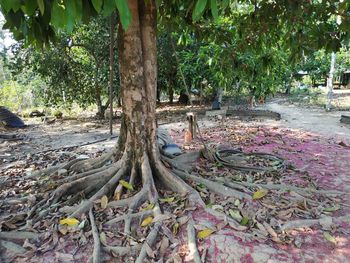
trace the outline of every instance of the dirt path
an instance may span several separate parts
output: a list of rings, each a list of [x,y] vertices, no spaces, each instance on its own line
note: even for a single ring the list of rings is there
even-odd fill
[[[339,122],[341,114],[350,115],[350,111],[337,111],[327,112],[321,109],[311,108],[306,108],[298,106],[291,104],[286,104],[280,100],[276,100],[266,104],[265,108],[269,110],[277,112],[281,114],[282,120],[278,122],[274,123],[274,121],[268,121],[274,124],[287,128],[304,130],[316,134],[329,138],[333,138],[337,140],[345,140],[350,143],[350,125],[343,124]]]

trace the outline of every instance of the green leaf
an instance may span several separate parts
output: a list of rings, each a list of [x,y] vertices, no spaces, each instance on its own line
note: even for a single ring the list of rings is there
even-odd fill
[[[100,12],[102,8],[103,1],[101,0],[92,0],[93,7],[94,7],[97,12]]]
[[[129,190],[134,190],[133,186],[129,183],[123,180],[120,180],[119,183],[124,187]]]
[[[336,204],[336,205],[324,208],[324,210],[322,211],[327,212],[334,212],[340,209],[340,205]]]
[[[240,225],[245,226],[249,223],[249,218],[245,217],[243,217],[240,223]]]
[[[27,0],[25,4],[20,8],[24,11],[23,12],[30,16],[33,15],[37,7],[37,1],[35,0]]]
[[[51,16],[51,22],[54,27],[59,28],[64,28],[66,23],[66,13],[64,8],[65,7],[60,4],[59,4],[58,0],[54,0],[52,7]]]
[[[324,232],[323,237],[324,235],[325,240],[326,240],[335,245],[336,243],[337,245],[337,241],[335,237],[333,236],[328,232]]]
[[[218,17],[218,13],[217,0],[210,0],[211,9],[211,13],[212,13],[214,19],[216,20]]]
[[[77,1],[65,0],[66,21],[66,28],[68,32],[72,32],[73,31],[74,25],[78,15],[78,8]]]
[[[199,20],[204,11],[207,4],[207,0],[198,0],[196,4],[193,12],[192,15],[193,20],[195,21]]]
[[[102,15],[106,17],[111,15],[111,14],[115,9],[115,0],[104,0],[103,4]]]
[[[12,0],[8,2],[11,2],[11,9],[15,12],[16,12],[20,9],[21,5],[21,0]]]
[[[229,213],[232,218],[239,222],[241,222],[243,218],[238,210],[229,209]]]
[[[0,4],[3,9],[7,12],[10,11],[11,7],[12,7],[11,2],[12,1],[4,0],[0,0]]]
[[[43,15],[45,10],[45,7],[44,0],[37,0],[37,3],[39,7],[39,9],[41,13],[41,15]]]
[[[121,23],[124,30],[126,30],[128,27],[131,21],[131,14],[126,0],[115,0],[116,5],[119,12]]]

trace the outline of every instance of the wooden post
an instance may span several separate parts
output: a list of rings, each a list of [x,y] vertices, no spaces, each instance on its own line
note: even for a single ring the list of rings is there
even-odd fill
[[[196,138],[197,130],[197,118],[196,113],[192,112],[189,112],[185,115],[187,116],[187,120],[189,124],[189,128],[188,129],[191,134],[191,139]]]

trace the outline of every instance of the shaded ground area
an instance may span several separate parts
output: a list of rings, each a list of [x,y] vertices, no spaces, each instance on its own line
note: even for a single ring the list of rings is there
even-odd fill
[[[160,123],[175,122],[163,125],[177,144],[181,145],[183,150],[189,152],[203,148],[203,144],[210,148],[220,144],[249,152],[264,152],[276,154],[286,159],[286,169],[282,172],[261,173],[257,172],[241,172],[201,158],[194,166],[193,174],[220,182],[235,184],[236,190],[241,190],[250,195],[270,184],[286,185],[318,190],[336,190],[342,193],[329,192],[325,195],[317,192],[292,191],[285,188],[274,190],[268,190],[264,197],[250,201],[213,194],[199,183],[189,182],[198,190],[208,206],[215,210],[226,214],[227,218],[234,219],[242,224],[234,224],[229,220],[220,220],[198,209],[187,207],[184,197],[174,195],[166,191],[161,192],[163,199],[162,206],[168,218],[164,218],[163,237],[151,251],[155,252],[152,262],[158,260],[161,253],[168,262],[193,262],[187,245],[186,214],[193,212],[197,234],[200,230],[210,229],[215,232],[203,239],[197,239],[199,250],[204,262],[349,262],[350,254],[349,226],[350,220],[350,168],[350,149],[346,144],[338,143],[349,139],[349,127],[339,125],[336,113],[324,114],[320,111],[308,111],[290,106],[271,103],[266,107],[281,113],[282,121],[253,120],[243,121],[237,118],[210,118],[200,117],[199,123],[201,136],[189,143],[184,143],[185,118],[181,113],[172,118],[166,111]],[[39,241],[26,241],[25,252],[16,257],[15,262],[87,262],[93,246],[91,231],[88,227],[63,233],[59,229],[57,222],[61,215],[56,211],[53,216],[32,227],[33,231],[43,233]],[[64,123],[51,126],[36,126],[25,135],[32,139],[19,142],[2,142],[2,146],[6,143],[7,151],[2,147],[2,155],[10,154],[18,157],[23,149],[25,154],[65,145],[78,143],[86,140],[104,138],[108,134],[107,130],[95,123],[83,124]],[[57,163],[57,157],[61,155],[61,160],[69,160],[79,154],[98,155],[107,147],[112,145],[113,141],[108,141],[89,148],[75,148],[39,154],[39,159],[31,155],[29,159],[15,158],[17,164],[0,172],[1,176],[10,177],[12,190],[0,188],[1,202],[19,192],[24,194],[28,191],[35,196],[35,191],[30,190],[31,182],[23,182],[21,179],[28,168],[38,169],[50,163]],[[98,203],[96,219],[101,233],[110,245],[121,245],[126,240],[117,224],[107,228],[103,223],[124,212],[111,206],[103,210]],[[10,225],[3,217],[24,208],[21,204],[9,207],[5,206],[0,211],[2,230],[17,229],[20,221],[13,220]],[[109,258],[111,262],[133,262],[133,257],[116,258],[110,253]],[[147,227],[134,230],[140,236],[147,231]],[[140,207],[140,212],[145,210],[149,204],[145,204]],[[142,238],[133,240],[133,242],[142,242]],[[6,165],[10,164],[11,159],[7,159]],[[7,254],[4,260],[11,257]]]

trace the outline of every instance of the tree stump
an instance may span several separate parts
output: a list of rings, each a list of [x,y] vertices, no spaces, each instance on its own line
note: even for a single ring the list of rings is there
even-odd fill
[[[196,128],[197,122],[197,118],[196,113],[192,112],[188,112],[186,115],[187,120],[189,124],[189,126],[188,130],[191,134],[191,139],[192,139],[196,138],[197,128],[196,130],[197,126]]]

